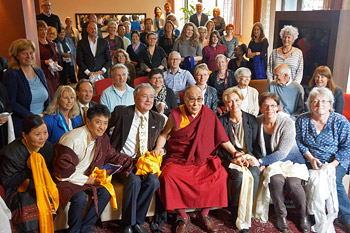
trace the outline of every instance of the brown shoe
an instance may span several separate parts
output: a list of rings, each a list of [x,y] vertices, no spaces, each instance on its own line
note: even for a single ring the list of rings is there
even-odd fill
[[[188,229],[191,222],[190,219],[189,215],[188,218],[189,219],[185,219],[179,216],[178,224],[176,228],[176,233],[186,233]]]
[[[204,224],[209,232],[218,232],[219,230],[217,226],[208,215],[203,215],[205,216],[200,215],[200,218],[201,220]]]

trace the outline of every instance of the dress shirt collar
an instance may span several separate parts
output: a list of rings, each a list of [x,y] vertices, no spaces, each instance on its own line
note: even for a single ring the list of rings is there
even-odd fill
[[[83,104],[79,102],[79,101],[78,99],[78,104],[80,108],[85,107],[89,108],[89,103],[88,103],[85,105],[83,105]]]
[[[149,116],[149,112],[148,110],[146,114],[143,114],[138,110],[136,106],[135,107],[135,115],[136,119],[140,119],[141,121],[141,115],[143,115],[145,118],[146,122],[148,122]]]
[[[175,73],[172,72],[172,68],[171,70],[170,68],[168,72],[171,74],[175,74],[174,75],[178,73],[181,74],[183,70],[184,69],[178,68],[178,71]]]

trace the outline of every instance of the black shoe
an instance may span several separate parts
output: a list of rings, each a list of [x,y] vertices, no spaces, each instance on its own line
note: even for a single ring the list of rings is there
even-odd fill
[[[243,229],[239,232],[244,233],[249,233],[249,228],[247,229]]]
[[[306,233],[311,231],[311,224],[309,219],[308,216],[304,216],[306,217],[302,217],[300,220],[300,225],[302,232]]]
[[[132,227],[130,225],[125,227],[124,226],[122,233],[133,233]]]
[[[280,231],[284,232],[288,230],[288,226],[286,218],[284,217],[280,218],[282,217],[278,217],[277,220],[277,226]]]
[[[139,233],[149,233],[149,231],[145,229],[142,225],[137,224],[134,226],[134,230]]]

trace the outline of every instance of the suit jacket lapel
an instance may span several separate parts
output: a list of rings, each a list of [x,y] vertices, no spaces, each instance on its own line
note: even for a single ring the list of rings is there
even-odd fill
[[[134,105],[130,106],[134,108],[130,109],[129,107],[128,112],[128,114],[122,116],[122,123],[121,121],[122,127],[122,147],[123,147],[126,141],[130,131],[134,115],[135,112]]]
[[[154,149],[150,147],[154,144],[155,137],[154,139],[155,134],[156,136],[156,131],[155,118],[152,112],[151,110],[149,113],[148,131],[148,149],[150,150]]]

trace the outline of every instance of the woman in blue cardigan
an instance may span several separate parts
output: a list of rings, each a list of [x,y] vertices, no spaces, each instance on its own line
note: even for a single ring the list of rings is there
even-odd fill
[[[54,144],[58,142],[63,134],[64,134],[75,128],[79,127],[84,124],[80,115],[80,111],[79,107],[77,103],[76,96],[74,89],[67,85],[59,86],[59,87],[56,91],[54,97],[52,101],[45,112],[44,120],[46,121],[49,135],[48,141]]]
[[[7,90],[10,102],[12,106],[13,112],[12,118],[16,137],[21,136],[21,121],[27,116],[33,114],[41,114],[48,105],[49,103],[49,98],[48,89],[45,76],[42,69],[35,67],[35,45],[31,40],[23,39],[17,39],[11,45],[9,51],[12,60],[9,64],[9,69],[3,74],[3,82]]]

